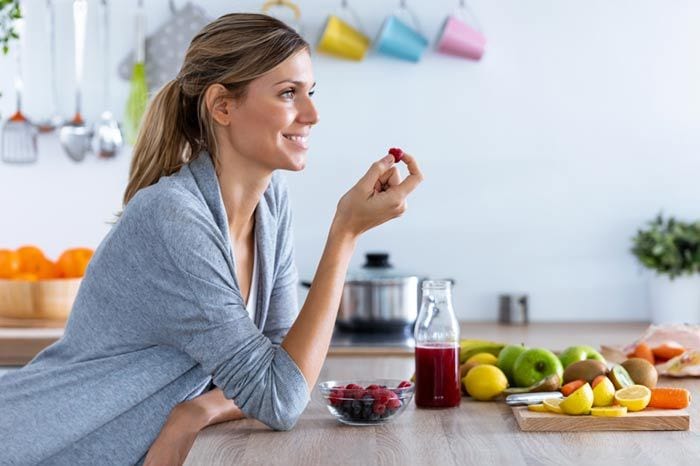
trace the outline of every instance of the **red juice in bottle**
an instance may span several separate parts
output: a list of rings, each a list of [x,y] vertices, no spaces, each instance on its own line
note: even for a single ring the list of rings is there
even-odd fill
[[[415,347],[415,401],[417,406],[433,408],[458,406],[461,400],[461,393],[459,375],[459,347],[451,344],[434,343]]]

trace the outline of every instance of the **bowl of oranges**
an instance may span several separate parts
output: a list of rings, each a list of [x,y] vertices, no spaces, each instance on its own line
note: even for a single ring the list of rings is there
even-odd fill
[[[83,276],[93,253],[91,248],[73,248],[63,251],[55,262],[47,257],[41,249],[35,246],[27,245],[14,250],[8,249],[0,249],[0,317],[15,319],[38,319],[56,321],[65,321],[70,312]]]

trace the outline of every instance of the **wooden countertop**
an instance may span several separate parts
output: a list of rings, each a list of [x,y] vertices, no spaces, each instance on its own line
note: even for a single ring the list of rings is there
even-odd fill
[[[200,433],[187,460],[187,466],[233,464],[291,466],[295,465],[370,464],[397,465],[461,465],[540,464],[573,465],[662,464],[685,465],[696,464],[700,454],[700,379],[662,379],[661,384],[685,387],[691,390],[694,400],[690,408],[691,430],[684,432],[647,432],[525,433],[520,431],[510,409],[503,402],[476,402],[463,398],[460,407],[446,410],[416,409],[414,403],[392,423],[380,426],[352,427],[340,424],[332,418],[314,389],[311,401],[295,427],[290,432],[273,432],[255,420],[243,420],[210,427]],[[632,341],[646,328],[646,324],[532,324],[526,327],[502,327],[495,324],[466,324],[462,334],[464,338],[482,338],[560,349],[572,344],[620,344]],[[387,377],[405,379],[413,373],[413,359],[399,356],[365,357],[329,356],[319,380]]]

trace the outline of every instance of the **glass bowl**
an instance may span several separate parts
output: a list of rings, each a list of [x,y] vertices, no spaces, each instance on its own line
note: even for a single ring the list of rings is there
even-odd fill
[[[399,416],[410,402],[413,396],[415,387],[413,383],[396,379],[376,379],[372,380],[344,380],[328,381],[318,384],[319,391],[330,413],[340,422],[350,425],[375,425],[389,422]],[[404,387],[398,387],[403,381]]]

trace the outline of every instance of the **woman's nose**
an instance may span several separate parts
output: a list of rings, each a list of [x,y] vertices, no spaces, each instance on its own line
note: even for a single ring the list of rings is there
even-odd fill
[[[313,102],[310,98],[305,98],[301,104],[299,109],[298,120],[302,123],[309,125],[313,125],[317,124],[320,119],[318,112]]]

